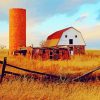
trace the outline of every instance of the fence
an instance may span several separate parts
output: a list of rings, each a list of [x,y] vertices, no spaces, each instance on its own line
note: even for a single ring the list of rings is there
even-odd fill
[[[0,76],[1,76],[0,83],[2,82],[3,78],[6,74],[11,74],[17,76],[23,76],[20,74],[8,71],[6,71],[6,67],[10,67],[20,70],[34,74],[44,75],[50,77],[52,77],[58,79],[61,77],[59,76],[53,75],[45,73],[35,71],[22,68],[16,66],[10,65],[12,64],[7,64],[7,59],[8,58],[4,57],[4,61],[0,61],[1,64],[3,64],[2,68],[2,72]]]
[[[8,71],[6,71],[6,67],[9,67],[13,68],[27,72],[34,74],[44,75],[50,77],[52,77],[58,79],[64,79],[64,80],[68,78],[64,77],[63,77],[55,75],[44,73],[35,71],[22,68],[16,66],[10,65],[12,64],[7,64],[7,59],[5,56],[3,61],[0,61],[0,64],[4,64],[2,66],[2,71],[0,76],[1,78],[0,79],[0,83],[1,83],[3,79],[6,74],[9,74],[17,76],[23,76],[20,74]],[[80,76],[73,79],[70,80],[72,81],[80,81],[85,79],[83,78],[89,75],[98,70],[100,70],[100,66],[96,68],[95,68],[92,70],[88,72],[87,72],[84,74]]]

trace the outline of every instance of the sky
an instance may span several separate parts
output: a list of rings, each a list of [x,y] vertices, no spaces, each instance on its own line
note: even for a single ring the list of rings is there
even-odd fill
[[[26,9],[27,15],[27,27],[26,31],[27,29],[26,35],[27,33],[27,46],[33,44],[33,46],[39,46],[41,42],[42,41],[46,40],[47,36],[58,30],[66,28],[71,26],[75,28],[81,32],[83,36],[86,43],[86,48],[89,49],[100,49],[100,0],[0,0],[0,45],[6,45],[8,48],[9,44],[9,9],[12,8],[22,8]]]

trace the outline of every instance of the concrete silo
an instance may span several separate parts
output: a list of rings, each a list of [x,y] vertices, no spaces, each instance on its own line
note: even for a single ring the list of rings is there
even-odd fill
[[[9,10],[9,53],[12,54],[13,52],[13,51],[17,50],[22,47],[26,47],[26,10],[21,8],[13,8]]]

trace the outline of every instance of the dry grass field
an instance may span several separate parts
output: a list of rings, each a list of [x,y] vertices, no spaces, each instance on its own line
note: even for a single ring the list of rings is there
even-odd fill
[[[20,78],[18,79],[12,79],[8,81],[6,80],[5,79],[1,85],[0,83],[0,100],[8,100],[9,97],[9,100],[100,100],[100,82],[98,79],[94,82],[88,82],[84,83],[78,82],[71,83],[63,82],[45,82],[30,80],[25,79],[21,80]],[[0,60],[3,60],[3,57],[7,57],[7,63],[32,70],[35,70],[40,72],[44,72],[56,75],[73,75],[73,76],[77,75],[81,75],[86,72],[98,66],[100,66],[100,51],[98,50],[88,50],[85,55],[79,55],[71,57],[71,60],[65,61],[49,61],[34,60],[28,59],[24,57],[18,56],[19,57],[9,56],[7,50],[0,50]],[[20,73],[25,74],[27,74],[24,72],[9,68],[6,69],[9,70]],[[93,73],[94,76],[98,76],[100,75],[100,71],[98,71]],[[0,66],[2,66],[1,64]]]
[[[71,57],[71,60],[59,61],[61,60],[57,61],[52,61],[48,60],[46,61],[36,60],[28,59],[24,57],[20,56],[8,56],[8,54],[7,50],[1,50],[0,53],[0,60],[3,60],[4,57],[7,57],[7,63],[11,63],[10,64],[18,66],[24,68],[32,70],[36,70],[37,71],[49,73],[57,75],[66,75],[73,74],[71,75],[76,74],[82,74],[98,66],[100,66],[100,51],[98,50],[90,50],[86,51],[86,54],[84,55],[79,55]],[[14,72],[24,73],[24,72],[12,69],[7,69],[9,70],[16,71]],[[93,73],[97,75],[98,74],[100,74],[100,71],[95,72],[97,73]]]
[[[21,81],[19,80],[12,80],[14,81],[4,82],[0,85],[0,100],[100,100],[100,82],[92,83],[51,83],[35,82],[33,81],[29,82],[26,80]]]

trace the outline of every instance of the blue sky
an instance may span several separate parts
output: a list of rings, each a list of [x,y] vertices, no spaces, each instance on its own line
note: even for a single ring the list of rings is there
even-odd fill
[[[72,26],[79,30],[82,34],[85,40],[87,45],[87,49],[100,49],[100,9],[100,1],[98,0],[1,0],[0,3],[0,45],[4,45],[8,46],[9,44],[9,9],[12,8],[25,8],[27,11],[27,45],[31,45],[32,44],[35,46],[39,46],[39,45],[42,40],[46,40],[47,36],[56,31],[67,27]]]

